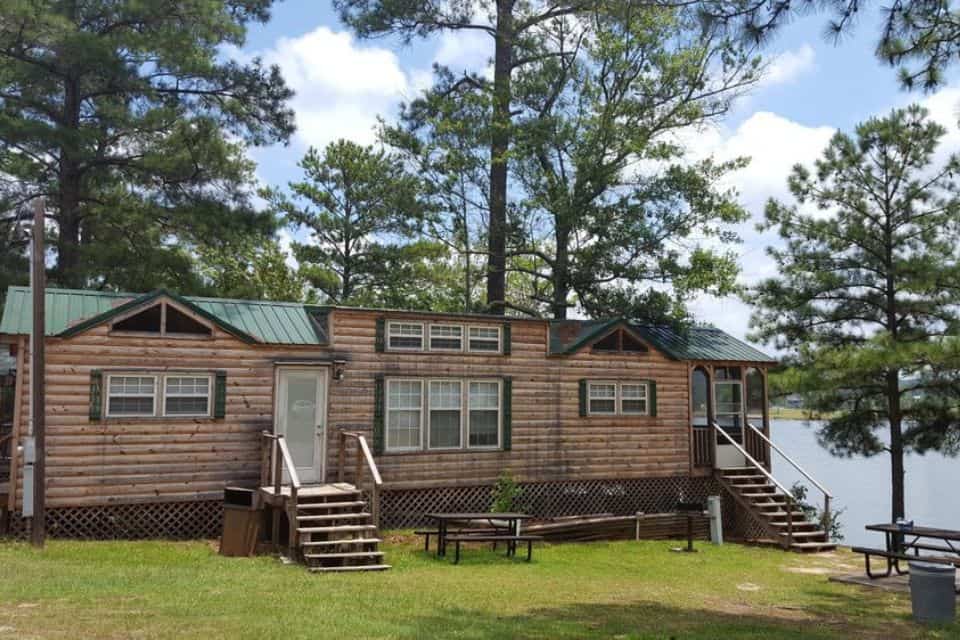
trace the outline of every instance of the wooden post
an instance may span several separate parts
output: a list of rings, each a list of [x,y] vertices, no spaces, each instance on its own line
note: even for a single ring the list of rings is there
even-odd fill
[[[337,482],[344,483],[345,452],[346,444],[346,433],[341,429],[339,433],[338,468],[337,477]]]
[[[34,511],[31,524],[31,539],[34,546],[43,547],[45,540],[45,394],[44,382],[45,372],[45,352],[44,348],[45,324],[45,256],[44,243],[45,217],[43,199],[37,199],[35,203],[32,236],[31,267],[31,277],[33,304],[33,314],[31,366],[32,409],[33,431],[36,455],[34,466]]]

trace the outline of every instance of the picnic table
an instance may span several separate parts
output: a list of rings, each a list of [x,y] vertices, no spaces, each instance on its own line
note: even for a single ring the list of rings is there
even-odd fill
[[[927,562],[960,566],[960,531],[939,528],[918,526],[904,526],[894,523],[879,523],[865,526],[866,530],[880,532],[885,535],[885,549],[877,549],[862,547],[852,547],[853,551],[864,555],[866,571],[869,578],[873,579],[890,576],[892,572],[902,575],[907,573],[899,564],[901,560],[917,559]],[[886,559],[886,571],[880,575],[871,571],[870,556],[880,556]],[[927,556],[920,556],[921,551],[939,552],[947,555]]]
[[[445,557],[447,544],[451,540],[456,544],[458,562],[460,543],[470,541],[487,541],[496,543],[502,541],[507,543],[507,556],[515,556],[517,542],[528,542],[528,561],[534,539],[540,539],[540,536],[520,536],[520,523],[533,517],[526,514],[509,512],[435,512],[425,514],[426,518],[436,522],[437,548],[437,557]],[[493,533],[470,533],[452,536],[448,532],[451,524],[456,526],[461,523],[474,527],[478,524],[487,525]],[[427,536],[427,545],[429,545],[429,535],[434,532],[424,532]]]

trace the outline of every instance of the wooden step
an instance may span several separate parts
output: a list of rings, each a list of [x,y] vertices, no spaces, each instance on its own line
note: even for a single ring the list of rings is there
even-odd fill
[[[745,491],[764,490],[768,490],[775,493],[776,489],[772,484],[738,484],[734,486],[742,492]]]
[[[304,522],[333,521],[338,520],[363,519],[367,519],[370,517],[370,513],[364,512],[343,512],[345,513],[312,515],[297,516],[297,522]]]
[[[390,569],[392,565],[384,564],[372,564],[370,565],[350,565],[344,566],[316,567],[312,566],[307,568],[309,572],[347,572],[370,571],[381,571]]]
[[[796,520],[791,524],[795,530],[800,529],[805,531],[810,529],[812,527],[820,531],[819,524],[804,520],[796,521]],[[769,525],[780,529],[787,530],[790,525],[786,522],[770,522]]]
[[[837,545],[832,542],[796,542],[790,545],[790,549],[793,550],[803,552],[823,552],[836,551]]]
[[[337,559],[347,559],[381,557],[385,554],[380,551],[370,551],[366,552],[350,552],[328,553],[307,553],[303,554],[303,558],[310,560]]]
[[[302,503],[298,502],[298,509],[314,510],[315,509],[344,509],[367,506],[365,502],[361,500],[356,501],[328,502],[316,502]]]
[[[300,534],[329,533],[338,533],[355,532],[376,530],[377,526],[370,524],[362,525],[340,525],[321,527],[298,527],[296,531]]]
[[[341,545],[354,545],[377,544],[381,543],[383,539],[375,538],[357,538],[355,539],[327,540],[325,541],[304,541],[300,542],[300,547],[325,547]]]
[[[817,529],[812,531],[793,531],[793,538],[801,538],[824,537],[826,536],[825,531]],[[789,537],[788,532],[784,531],[778,534],[782,537]]]
[[[772,498],[774,502],[778,500],[785,502],[785,498],[782,494],[776,493],[748,492],[741,492],[742,497],[750,499],[757,498],[761,498],[768,499],[765,501],[770,502]]]

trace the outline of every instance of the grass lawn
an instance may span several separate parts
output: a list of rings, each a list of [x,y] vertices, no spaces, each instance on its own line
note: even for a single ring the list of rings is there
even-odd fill
[[[136,542],[53,542],[41,553],[21,543],[0,543],[0,640],[8,638],[464,638],[571,639],[589,637],[629,639],[842,638],[960,638],[960,626],[926,629],[910,622],[907,596],[828,582],[825,573],[858,571],[860,560],[846,552],[817,557],[735,545],[715,547],[700,543],[698,554],[670,553],[673,543],[652,541],[554,545],[535,549],[533,563],[508,560],[487,550],[467,549],[459,567],[423,554],[418,539],[397,535],[383,547],[393,571],[347,575],[311,575],[298,566],[283,566],[273,558],[231,559],[218,557],[212,543]]]

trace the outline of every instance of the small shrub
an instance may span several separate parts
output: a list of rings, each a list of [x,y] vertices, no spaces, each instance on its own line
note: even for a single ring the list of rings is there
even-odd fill
[[[845,538],[842,532],[843,527],[839,517],[845,512],[846,508],[836,509],[831,509],[829,514],[823,512],[815,506],[807,502],[808,488],[799,482],[795,482],[791,487],[791,492],[798,505],[805,514],[809,520],[819,523],[822,528],[828,535],[828,540],[841,541]]]
[[[499,476],[491,494],[492,501],[491,512],[510,512],[514,510],[522,492],[512,474],[509,470],[504,470]]]

